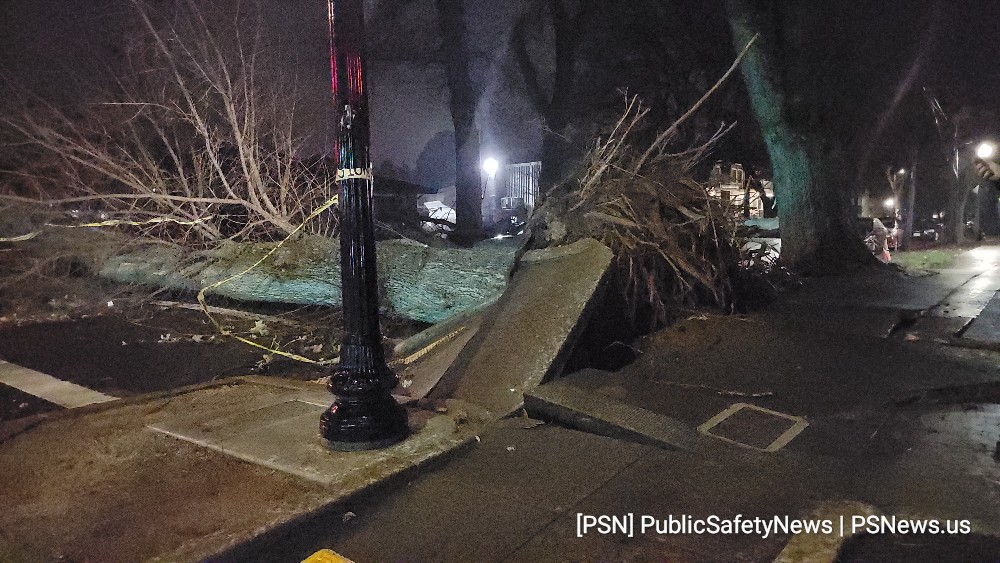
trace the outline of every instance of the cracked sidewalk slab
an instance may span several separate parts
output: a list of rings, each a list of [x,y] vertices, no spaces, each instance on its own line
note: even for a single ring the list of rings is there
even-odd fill
[[[712,452],[731,448],[705,436],[685,422],[634,406],[628,403],[582,389],[561,379],[536,388],[524,394],[525,410],[529,416],[549,420],[554,420],[576,429],[604,436],[627,440],[672,450],[681,450],[697,452]]]
[[[602,290],[613,256],[607,247],[593,239],[583,239],[568,245],[525,253],[505,293],[483,321],[476,334],[459,354],[429,397],[433,399],[454,398],[481,406],[498,418],[516,411],[523,405],[523,394],[559,372],[567,360]]]

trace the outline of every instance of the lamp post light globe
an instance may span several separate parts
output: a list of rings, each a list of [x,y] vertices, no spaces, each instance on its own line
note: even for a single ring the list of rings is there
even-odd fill
[[[895,198],[889,197],[891,198],[887,198],[884,202],[885,207],[890,209],[895,207]]]
[[[996,144],[989,142],[983,142],[978,145],[976,152],[976,156],[979,158],[984,160],[992,158],[996,153]]]

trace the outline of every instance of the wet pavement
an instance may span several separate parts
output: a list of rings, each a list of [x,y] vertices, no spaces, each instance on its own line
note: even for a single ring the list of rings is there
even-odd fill
[[[861,534],[847,541],[837,559],[837,563],[896,562],[935,562],[946,561],[954,563],[975,563],[994,562],[1000,560],[997,538],[979,534],[963,535],[954,534],[936,535],[922,534],[890,535]]]
[[[132,322],[117,316],[103,316],[76,321],[43,323],[17,327],[9,326],[0,331],[0,358],[12,363],[117,397],[160,391],[225,377],[252,373],[254,365],[262,356],[253,349],[234,341],[192,342],[171,339],[190,335],[174,333],[164,327]],[[200,333],[211,336],[213,331],[206,325]]]
[[[55,411],[62,408],[58,405],[54,404],[8,385],[0,384],[0,422],[29,416],[41,413]]]
[[[580,404],[564,406],[577,418],[544,423],[517,415],[486,429],[447,463],[359,493],[283,529],[233,547],[223,561],[300,561],[320,548],[330,548],[358,562],[391,560],[476,561],[651,560],[690,561],[834,560],[847,561],[980,561],[1000,558],[1000,353],[954,347],[956,326],[980,314],[993,297],[1000,247],[961,255],[950,270],[921,278],[888,271],[836,280],[819,280],[760,314],[742,316],[695,315],[637,343],[639,359],[615,372],[586,370],[560,379],[551,386],[569,386],[592,405],[613,405],[596,417]],[[580,530],[584,517],[673,519],[678,518],[806,519],[825,513],[833,521],[871,515],[963,526],[964,534],[894,535],[883,527],[870,534],[770,532],[718,534],[613,528]],[[661,425],[658,440],[642,441],[636,427],[660,423],[677,425],[673,434]],[[601,436],[602,427],[634,431]],[[576,420],[587,432],[569,428]]]
[[[934,332],[979,314],[993,294],[995,264],[985,263],[980,252],[950,272],[916,281],[892,272],[888,278],[853,280],[838,294],[816,287],[752,317],[696,315],[638,343],[639,359],[618,371],[584,370],[544,387],[576,389],[562,408],[571,415],[540,427],[518,417],[484,433],[476,447],[454,462],[401,487],[351,499],[329,517],[254,548],[253,561],[296,561],[321,548],[330,548],[358,562],[389,560],[438,560],[557,561],[570,560],[771,561],[1000,561],[1000,354],[941,345]],[[577,533],[581,515],[675,517],[808,518],[830,505],[843,506],[834,521],[873,514],[962,528],[966,534],[894,535],[884,526],[869,535],[775,533],[771,535],[670,533]],[[795,426],[798,430],[770,453],[765,451]],[[855,292],[859,287],[872,289],[868,301]],[[923,316],[944,300],[940,315]],[[908,287],[902,297],[889,291],[897,285]],[[905,337],[922,330],[927,337]]]

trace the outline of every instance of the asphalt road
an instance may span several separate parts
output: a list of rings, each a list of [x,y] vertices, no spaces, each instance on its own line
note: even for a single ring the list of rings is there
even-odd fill
[[[310,366],[280,359],[264,364],[262,351],[217,334],[200,311],[145,310],[123,312],[70,321],[45,322],[20,326],[8,325],[0,329],[0,370],[0,422],[111,399],[169,390],[233,376],[270,373],[287,377],[314,379],[322,375]],[[264,345],[272,344],[272,335],[260,338]]]
[[[59,406],[7,385],[0,384],[0,422],[6,421],[60,409]]]

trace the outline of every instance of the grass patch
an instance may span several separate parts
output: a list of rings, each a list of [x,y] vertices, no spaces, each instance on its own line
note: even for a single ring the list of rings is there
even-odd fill
[[[956,249],[929,249],[931,250],[909,251],[896,252],[892,254],[892,262],[908,269],[940,269],[947,268],[954,260],[956,253]]]

